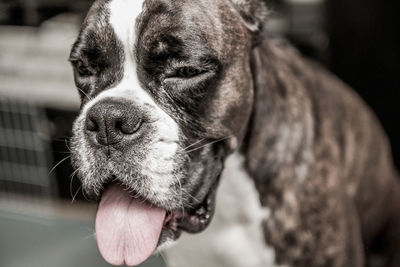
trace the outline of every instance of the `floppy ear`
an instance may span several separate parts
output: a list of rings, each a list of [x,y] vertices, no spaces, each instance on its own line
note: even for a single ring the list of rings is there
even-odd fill
[[[251,31],[257,33],[263,30],[263,24],[266,19],[268,12],[265,1],[263,0],[229,0],[239,14],[247,28]]]

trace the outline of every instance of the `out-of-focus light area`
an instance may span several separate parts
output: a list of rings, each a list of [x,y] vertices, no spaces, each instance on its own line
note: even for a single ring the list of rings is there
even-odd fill
[[[94,233],[94,220],[96,204],[86,200],[71,166],[69,158],[69,141],[72,123],[79,109],[79,97],[73,82],[72,72],[67,60],[70,48],[76,37],[80,24],[92,1],[82,0],[0,0],[0,267],[92,267],[109,266],[101,258],[97,250]],[[286,37],[306,55],[319,61],[352,86],[374,109],[390,137],[396,162],[400,164],[400,128],[398,123],[400,91],[400,36],[396,3],[376,0],[269,0],[270,16],[265,32],[272,37]],[[159,255],[151,259],[142,266],[166,266]]]

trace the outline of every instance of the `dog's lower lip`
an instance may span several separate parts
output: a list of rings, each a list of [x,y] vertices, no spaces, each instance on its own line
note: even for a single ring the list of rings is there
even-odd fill
[[[163,229],[170,230],[174,232],[178,232],[181,230],[191,233],[197,233],[203,230],[207,227],[211,220],[212,215],[212,211],[206,208],[210,201],[210,197],[206,197],[204,200],[197,208],[189,210],[168,211],[164,223]]]
[[[178,212],[177,211],[173,212],[167,212],[167,215],[164,221],[164,225],[163,228],[168,230],[177,231],[178,231],[179,223],[179,221],[183,219],[184,218],[186,213],[182,212]]]

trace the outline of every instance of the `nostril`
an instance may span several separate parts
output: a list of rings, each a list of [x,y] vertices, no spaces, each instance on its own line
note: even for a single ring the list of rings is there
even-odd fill
[[[89,117],[86,122],[86,129],[89,131],[98,132],[99,130],[99,126],[96,121],[97,120],[93,120],[95,119]]]
[[[119,132],[124,132],[122,131],[123,123],[121,120],[117,120],[115,123],[114,127],[115,129],[121,131]]]
[[[137,132],[141,126],[142,122],[141,120],[134,122],[132,122],[116,121],[115,128],[119,130],[122,134],[129,135],[133,134]]]

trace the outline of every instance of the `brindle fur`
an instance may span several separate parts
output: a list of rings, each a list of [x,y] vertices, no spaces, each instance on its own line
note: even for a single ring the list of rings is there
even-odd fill
[[[398,176],[392,162],[389,142],[378,121],[372,112],[355,93],[335,77],[316,64],[303,58],[293,49],[281,42],[272,42],[267,40],[253,50],[252,63],[255,88],[255,101],[250,129],[243,150],[247,159],[247,169],[254,178],[261,197],[261,203],[272,209],[272,216],[264,221],[263,225],[266,241],[275,248],[278,262],[298,266],[389,266],[393,267],[400,266],[399,256],[400,250],[400,193]],[[377,250],[378,242],[381,250]]]

